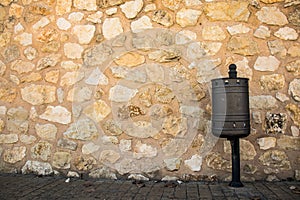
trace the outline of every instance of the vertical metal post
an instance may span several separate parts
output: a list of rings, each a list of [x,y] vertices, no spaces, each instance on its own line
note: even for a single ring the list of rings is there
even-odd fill
[[[229,139],[231,144],[232,158],[232,180],[229,185],[229,186],[234,187],[243,187],[243,185],[240,180],[240,161],[239,142],[239,138],[237,137],[233,137],[235,138],[227,138]]]

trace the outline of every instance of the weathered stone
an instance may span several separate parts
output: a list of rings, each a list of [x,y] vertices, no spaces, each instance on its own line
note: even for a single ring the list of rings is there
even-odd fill
[[[39,159],[44,160],[42,161],[46,161],[50,158],[51,154],[52,145],[49,143],[45,141],[40,141],[31,148],[31,154],[32,158]]]
[[[61,78],[60,84],[61,86],[65,86],[65,85],[69,86],[73,85],[84,78],[84,72],[76,71],[72,71],[74,72],[66,72]]]
[[[300,110],[299,106],[298,106],[294,104],[288,104],[285,108],[292,113],[292,118],[294,122],[295,125],[300,126]]]
[[[201,48],[203,49],[206,54],[206,55],[211,56],[216,55],[218,53],[222,46],[222,43],[218,42],[202,42],[201,44]]]
[[[264,57],[266,56],[262,56],[258,57],[254,65],[254,69],[260,71],[272,71],[270,72],[277,70],[280,64],[280,62],[276,57],[272,56]]]
[[[32,34],[24,32],[24,33],[21,34],[15,37],[14,40],[18,42],[23,46],[27,46],[32,45]]]
[[[137,68],[137,69],[129,71],[128,72],[127,74],[126,72],[125,79],[127,80],[136,82],[145,83],[147,80],[147,76],[146,72],[144,68]]]
[[[177,10],[179,8],[180,4],[182,1],[183,0],[162,0],[163,7],[164,6],[172,10]]]
[[[78,9],[82,10],[93,11],[97,10],[97,1],[95,0],[74,0],[73,2],[73,6]]]
[[[261,114],[259,111],[253,111],[252,114],[253,121],[258,124],[262,123]]]
[[[13,164],[24,159],[26,155],[26,148],[25,146],[22,146],[18,147],[14,147],[11,149],[6,149],[3,154],[3,159],[5,162]]]
[[[271,7],[262,7],[260,11],[259,11],[255,14],[260,21],[267,24],[271,25],[275,25],[282,26],[288,24],[288,21],[286,17],[279,9],[279,8],[273,6]]]
[[[280,170],[289,170],[291,167],[288,157],[285,152],[277,150],[269,150],[259,157],[259,161],[265,166]]]
[[[283,2],[285,0],[259,0],[262,2],[268,4],[270,4],[279,2]]]
[[[55,125],[51,124],[37,124],[36,123],[35,128],[37,135],[43,139],[50,140],[55,140],[57,131],[57,127]]]
[[[156,88],[155,91],[154,97],[160,102],[166,104],[170,103],[175,97],[175,95],[172,91],[172,90],[166,87],[164,87],[160,86]]]
[[[288,91],[291,96],[292,96],[295,101],[300,102],[300,79],[294,79],[294,80],[290,82],[289,86],[289,90]]]
[[[79,70],[77,69],[81,68],[82,65],[78,63],[74,63],[73,61],[62,61],[61,63],[61,67],[64,69],[69,70],[73,70],[71,71],[75,70]]]
[[[53,11],[51,7],[44,2],[40,2],[36,3],[33,3],[29,5],[29,9],[30,13],[38,15],[47,16],[45,15],[49,15],[54,12]]]
[[[11,4],[14,0],[2,0],[0,3],[2,6],[7,6]]]
[[[243,168],[243,172],[244,172],[248,174],[254,174],[257,170],[257,166],[249,164],[245,164]]]
[[[143,64],[145,61],[145,57],[138,53],[130,52],[125,54],[120,57],[119,57],[114,60],[115,63],[121,66],[134,67]]]
[[[113,87],[112,87],[109,92],[109,100],[117,102],[128,102],[131,98],[135,96],[138,91],[136,90],[138,89],[131,89],[121,85],[117,85]]]
[[[6,70],[6,66],[0,59],[0,76],[3,76]]]
[[[299,137],[300,133],[299,127],[298,129],[296,126],[291,126],[291,132],[293,137]]]
[[[123,28],[121,22],[119,18],[106,18],[103,23],[102,28],[103,36],[108,40],[113,38],[117,36],[122,33],[123,33]]]
[[[79,22],[83,19],[84,15],[82,12],[71,12],[73,13],[69,14],[68,19],[69,20],[72,22]]]
[[[260,26],[255,30],[254,35],[255,37],[263,39],[269,38],[271,36],[271,32],[268,27],[262,25]]]
[[[45,120],[62,124],[67,124],[71,122],[71,114],[65,107],[59,106],[47,106],[46,110],[45,111],[41,116],[40,114],[40,118]]]
[[[43,28],[49,24],[50,23],[50,19],[49,21],[48,17],[42,17],[41,19],[32,26],[33,30],[38,30]]]
[[[77,149],[77,143],[71,140],[69,140],[65,138],[60,138],[57,143],[57,146],[64,149],[68,149],[74,151]]]
[[[14,3],[10,5],[9,10],[9,16],[12,17],[17,18],[17,19],[21,17],[24,9],[24,7]]]
[[[198,35],[194,32],[187,30],[183,30],[179,32],[178,32],[175,37],[176,44],[185,44],[190,42],[196,40],[197,36]]]
[[[140,174],[130,174],[128,177],[128,179],[136,180],[141,181],[149,181],[149,178],[146,177]]]
[[[10,45],[12,46],[8,46],[4,51],[5,52],[1,51],[1,53],[5,61],[8,63],[17,59],[20,57],[20,52],[18,46],[14,45]],[[0,40],[1,42],[1,37]]]
[[[41,70],[49,67],[54,67],[58,63],[60,58],[61,58],[61,55],[59,54],[49,54],[51,55],[42,58],[38,61],[37,66],[37,70]]]
[[[65,136],[71,139],[81,140],[85,141],[87,140],[91,140],[97,137],[98,137],[98,131],[94,123],[89,119],[80,119],[72,124],[71,124],[67,131],[63,133],[64,135]]]
[[[296,60],[296,61],[291,62],[286,65],[286,69],[288,72],[292,72],[295,76],[299,76],[300,74],[300,60]]]
[[[94,25],[77,25],[73,27],[72,32],[75,36],[76,35],[80,44],[89,44],[93,37],[96,29]]]
[[[91,154],[99,150],[100,148],[100,146],[95,144],[91,142],[89,143],[87,143],[82,146],[82,153],[85,154]]]
[[[292,57],[300,57],[300,45],[296,44],[297,45],[290,46],[288,49],[288,54]]]
[[[2,114],[2,116],[6,115],[7,110],[6,106],[0,106],[0,117]]]
[[[5,126],[5,122],[1,119],[0,120],[0,133],[2,133],[2,131],[3,131]]]
[[[78,178],[81,176],[76,172],[72,171],[68,171],[67,176],[67,177],[71,177]]]
[[[300,170],[295,170],[295,178],[298,182],[300,179]]]
[[[150,18],[147,16],[142,16],[142,17],[135,21],[131,22],[131,29],[133,33],[137,33],[142,31],[146,29],[151,29],[153,28]]]
[[[55,152],[53,155],[53,161],[52,163],[53,167],[60,169],[68,169],[70,168],[71,154],[67,152]]]
[[[281,28],[273,34],[277,37],[284,40],[297,40],[298,36],[298,34],[296,30],[292,28],[288,27],[285,27]]]
[[[156,8],[157,8],[155,3],[153,3],[145,5],[144,12],[148,12],[156,10]]]
[[[174,22],[173,18],[171,14],[165,10],[157,10],[153,13],[152,20],[155,22],[164,26],[169,27],[173,25],[174,23]]]
[[[57,91],[57,99],[59,103],[63,103],[64,99],[64,90],[62,88],[58,88]]]
[[[257,154],[253,144],[249,141],[244,139],[241,139],[240,142],[240,156],[241,160],[253,160]],[[224,152],[228,154],[231,154],[231,148],[230,141],[224,141]]]
[[[237,73],[238,73],[240,77],[245,77],[250,79],[248,80],[252,80],[252,74],[253,76],[252,68],[249,67],[249,62],[247,58],[245,57],[244,56],[243,60],[237,61],[235,63],[237,67]]]
[[[287,51],[282,41],[280,40],[274,40],[272,41],[268,41],[268,46],[272,55],[277,55],[282,58],[286,57]]]
[[[296,137],[283,135],[277,140],[277,143],[278,147],[286,150],[299,150],[300,148],[300,138],[298,137]]]
[[[259,50],[256,42],[248,36],[232,36],[229,41],[227,47],[227,49],[233,52],[234,53],[242,55],[247,56],[255,55],[259,53]]]
[[[98,69],[100,68],[95,68],[97,69],[93,70],[89,77],[85,80],[85,83],[91,85],[107,85],[108,83],[108,78]]]
[[[229,171],[231,171],[231,165],[230,161],[223,159],[219,153],[211,152],[206,156],[206,160],[207,166],[213,169]]]
[[[120,154],[115,151],[111,150],[104,150],[100,153],[99,160],[103,163],[108,163],[112,164],[117,162],[120,158]]]
[[[121,139],[119,144],[119,148],[121,151],[122,152],[126,152],[131,150],[132,149],[131,144],[132,146],[132,140],[129,140]]]
[[[157,50],[152,52],[148,54],[149,58],[150,59],[160,63],[171,62],[180,60],[181,56],[181,54],[178,50],[174,49],[169,49],[167,50]]]
[[[25,57],[29,60],[32,60],[36,58],[38,54],[37,50],[34,48],[30,46],[31,47],[27,47],[24,51],[24,53]]]
[[[230,1],[228,2],[219,2],[207,3],[204,8],[204,12],[208,18],[212,21],[231,21],[229,20],[238,21],[243,21],[247,22],[249,18],[250,14],[250,12],[248,9],[249,2],[238,1],[240,2],[234,1]]]
[[[3,144],[3,143],[6,144],[12,144],[17,142],[18,140],[18,135],[16,134],[0,134],[0,143]]]
[[[37,140],[35,136],[31,135],[27,135],[23,134],[21,135],[20,136],[20,141],[25,144],[31,144]]]
[[[226,36],[224,32],[220,26],[205,26],[204,28],[203,26],[202,32],[202,36],[204,40],[211,40],[220,41],[225,39],[226,37]]]
[[[136,17],[139,12],[140,12],[143,7],[143,0],[135,0],[133,1],[129,1],[125,3],[120,6],[121,10],[125,15],[128,19],[132,19]]]
[[[182,27],[192,26],[196,25],[199,18],[202,13],[202,11],[198,10],[182,8],[182,9],[177,12],[176,15],[176,20],[177,24],[178,24]]]
[[[99,11],[96,11],[98,12],[88,15],[89,16],[85,19],[88,21],[96,24],[98,23],[102,23],[101,17],[102,19],[103,15],[103,12]]]
[[[28,160],[22,168],[22,170],[21,168],[22,174],[28,174],[33,173],[39,175],[49,175],[53,173],[53,171],[51,165],[48,163],[43,162],[35,161]]]
[[[300,26],[300,9],[298,9],[296,8],[295,10],[290,12],[288,16],[288,21],[294,25],[296,26]]]
[[[74,164],[77,169],[81,171],[84,171],[91,170],[96,163],[96,160],[92,157],[79,157],[75,159]]]
[[[85,87],[75,87],[71,89],[68,93],[67,98],[68,101],[75,102],[84,102],[91,99],[92,97],[92,91],[89,87],[83,86]]]
[[[278,92],[276,94],[276,99],[277,99],[282,102],[288,101],[289,99],[290,98],[286,95],[282,93]]]
[[[33,63],[20,60],[15,60],[17,61],[12,62],[11,67],[11,69],[17,71],[19,74],[31,72],[35,67],[35,65]]]
[[[103,125],[103,129],[105,132],[106,133],[113,135],[117,135],[115,136],[121,135],[123,131],[122,130],[118,124],[116,124],[118,123],[112,120],[107,120]]]
[[[116,174],[110,171],[109,168],[108,168],[104,166],[102,167],[97,169],[89,173],[89,176],[93,178],[97,178],[112,179],[116,180],[117,178]]]
[[[133,149],[133,157],[137,159],[146,158],[151,158],[157,156],[157,148],[154,147],[150,145],[145,144],[140,141],[139,140],[136,144],[136,145]]]
[[[184,135],[186,133],[187,129],[187,119],[185,118],[178,117],[172,116],[166,117],[162,125],[162,131],[163,133],[171,135],[175,137],[179,135],[179,134]]]
[[[60,48],[60,43],[55,41],[51,41],[51,42],[46,43],[41,47],[41,51],[45,53],[53,53],[58,52],[58,51]]]
[[[18,107],[16,108],[10,108],[7,113],[7,125],[6,125],[9,132],[14,133],[27,133],[29,125],[28,119],[29,115],[28,111],[22,107]]]
[[[59,70],[51,70],[53,71],[48,71],[45,75],[45,80],[48,82],[53,83],[57,83],[57,82],[59,78],[59,74],[60,74]]]
[[[114,8],[110,8],[105,11],[106,14],[110,16],[116,14],[118,10],[116,7],[112,7]]]
[[[179,170],[181,163],[181,159],[179,158],[168,158],[170,159],[165,159],[164,162],[166,166],[166,168],[168,171],[172,171]]]
[[[196,154],[197,155],[194,155],[190,158],[192,159],[186,160],[184,161],[185,165],[191,170],[197,172],[195,171],[200,171],[202,166],[202,157],[200,155]]]
[[[64,18],[61,17],[57,19],[56,23],[57,27],[61,30],[66,31],[71,28],[71,23]]]
[[[51,103],[55,101],[56,99],[55,94],[56,96],[56,89],[54,86],[40,85],[31,84],[31,85],[21,89],[21,91],[22,99],[27,102],[33,105],[41,105],[47,103]]]
[[[45,28],[41,30],[37,38],[38,41],[44,43],[56,41],[59,39],[59,33],[57,29],[51,28]]]
[[[70,12],[71,11],[72,1],[73,0],[58,0],[56,3],[56,14],[59,15],[63,15]]]
[[[17,93],[17,89],[16,89],[14,84],[10,82],[6,81],[8,80],[2,79],[0,77],[1,82],[0,83],[0,100],[6,102],[10,102],[10,103],[14,101],[16,97]]]
[[[276,146],[276,138],[274,137],[262,137],[264,138],[259,138],[258,137],[257,142],[259,145],[260,149],[265,150],[272,148]]]
[[[101,121],[108,116],[111,112],[111,108],[102,100],[97,100],[92,104],[86,107],[83,111],[84,114],[90,118],[96,121],[96,122],[100,122]]]
[[[273,74],[271,75],[263,75],[260,79],[260,84],[262,89],[271,91],[274,90],[278,90],[283,88],[285,84],[285,79],[284,75],[280,74]]]
[[[64,45],[64,53],[67,58],[73,59],[77,59],[81,58],[83,50],[85,49],[80,45],[76,43],[67,43],[65,44]]]

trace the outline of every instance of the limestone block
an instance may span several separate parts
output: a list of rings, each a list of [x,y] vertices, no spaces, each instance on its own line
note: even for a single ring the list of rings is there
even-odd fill
[[[282,58],[286,57],[287,51],[282,41],[283,40],[271,40],[273,41],[268,41],[268,44],[267,42],[270,51],[272,55],[277,55]]]
[[[227,46],[228,47],[226,48],[234,53],[239,54],[244,56],[248,56],[255,55],[259,53],[259,50],[257,44],[253,39],[249,38],[249,36],[244,36],[237,35],[233,36],[232,36],[229,41]]]
[[[257,142],[259,145],[260,149],[265,150],[272,148],[274,148],[276,145],[276,138],[274,137],[262,137],[264,138],[259,138],[258,137]]]
[[[298,45],[297,43],[293,45],[288,48],[288,54],[292,57],[300,57],[300,45]]]
[[[77,59],[81,58],[83,50],[85,49],[80,45],[76,43],[65,43],[64,46],[64,53],[67,58],[73,59]]]
[[[28,47],[24,50],[24,54],[25,56],[28,60],[32,60],[36,58],[38,54],[38,51],[34,48],[30,46]]]
[[[90,142],[85,144],[82,146],[82,153],[85,154],[91,154],[99,150],[100,148],[100,146],[93,143],[94,142]]]
[[[194,155],[190,158],[192,159],[186,160],[184,162],[185,164],[190,170],[195,171],[200,171],[202,166],[202,157],[200,155],[196,154],[197,155]]]
[[[169,27],[173,25],[174,24],[174,20],[172,16],[168,11],[164,10],[156,10],[153,14],[152,16],[152,20],[157,23],[162,25],[166,27]]]
[[[119,18],[106,18],[103,23],[102,28],[103,36],[108,40],[113,38],[117,36],[122,33],[123,33],[123,28],[121,22]]]
[[[281,28],[273,34],[277,37],[283,40],[297,40],[298,36],[298,34],[296,30],[292,28],[288,27],[285,27]]]
[[[92,157],[79,157],[75,159],[74,164],[77,169],[81,171],[84,171],[91,170],[96,163],[96,160]]]
[[[87,140],[91,140],[98,137],[98,131],[94,123],[89,119],[80,119],[76,122],[71,124],[69,128],[62,134],[68,138],[73,139],[86,141]]]
[[[259,56],[255,62],[254,67],[255,70],[262,71],[272,71],[270,72],[277,70],[280,64],[280,62],[276,57],[272,56]]]
[[[254,146],[249,140],[241,139],[240,142],[240,159],[243,160],[253,160],[257,154],[256,150],[255,150]],[[231,154],[231,148],[230,141],[224,141],[224,152],[228,154]]]
[[[14,3],[10,5],[9,10],[9,16],[12,17],[17,18],[21,18],[22,15],[24,10],[24,7],[18,4]]]
[[[69,14],[68,19],[69,21],[74,22],[79,22],[83,19],[84,15],[82,12],[73,12]]]
[[[287,124],[286,124],[287,119],[287,115],[284,113],[277,113],[279,114],[269,113],[269,111],[266,115],[265,124],[266,133],[269,134],[284,134]]]
[[[271,36],[271,32],[267,26],[264,26],[262,25],[260,26],[255,30],[254,35],[255,37],[263,39],[269,38]]]
[[[20,141],[25,144],[30,144],[34,143],[37,139],[35,136],[31,135],[22,134],[21,136],[20,134]]]
[[[289,11],[288,20],[289,22],[296,26],[300,26],[300,10],[298,9],[296,9],[294,10],[290,12]]]
[[[97,1],[95,0],[74,0],[73,2],[73,6],[78,9],[82,10],[93,11],[97,10]]]
[[[54,86],[40,85],[30,84],[32,85],[26,86],[28,87],[21,88],[21,91],[22,99],[27,102],[33,105],[41,105],[47,103],[51,103],[55,101],[56,99],[55,94],[56,96],[56,89]]]
[[[168,62],[172,62],[180,60],[181,56],[181,54],[178,50],[174,49],[169,49],[167,50],[157,50],[153,51],[148,54],[149,59],[153,60],[157,62],[164,63]]]
[[[111,108],[102,100],[97,100],[92,104],[86,107],[83,111],[84,114],[90,118],[94,120],[98,123],[108,116],[111,112]]]
[[[196,25],[199,18],[202,13],[202,11],[198,10],[182,8],[182,9],[177,12],[176,15],[176,20],[177,24],[178,24],[182,27],[192,26]]]
[[[17,142],[18,140],[18,135],[16,134],[0,134],[0,143],[3,144],[3,143],[6,144],[12,144]]]
[[[24,33],[21,34],[15,37],[14,40],[18,42],[23,46],[27,46],[32,45],[32,34],[24,32]]]
[[[289,87],[289,93],[295,101],[300,102],[300,79],[294,79],[294,80],[290,82]]]
[[[22,146],[18,147],[14,147],[11,149],[6,149],[3,154],[3,160],[8,163],[14,164],[24,159],[26,155],[26,148],[25,146]]]
[[[67,98],[68,101],[75,102],[84,102],[91,99],[92,97],[92,91],[89,87],[83,86],[85,87],[75,87],[71,89],[68,93]]]
[[[133,151],[133,157],[137,159],[146,158],[151,158],[157,156],[157,148],[154,147],[150,145],[142,143],[143,142],[139,141],[135,144],[137,145],[133,148],[134,153]]]
[[[110,171],[110,169],[104,166],[103,166],[100,168],[96,169],[89,173],[89,176],[93,178],[99,178],[112,179],[116,180],[117,178],[116,174]]]
[[[143,4],[143,0],[136,0],[132,1],[128,1],[120,6],[121,10],[125,15],[128,19],[132,19],[136,17],[139,12],[140,12],[143,7],[144,3]]]
[[[117,102],[128,102],[131,98],[135,96],[138,91],[137,89],[131,89],[121,85],[116,85],[110,89],[109,96],[109,100]]]
[[[269,150],[259,157],[259,161],[265,166],[280,170],[289,170],[291,167],[288,157],[285,152],[278,150]]]
[[[57,27],[61,30],[66,31],[71,28],[71,23],[64,18],[62,17],[61,17],[57,19],[56,23]]]
[[[40,59],[37,64],[37,70],[42,70],[49,67],[52,67],[56,66],[56,65],[59,61],[61,57],[61,55],[59,54],[52,54],[48,55]]]
[[[226,37],[225,33],[221,27],[219,26],[205,26],[204,28],[203,26],[202,32],[202,36],[204,40],[209,40],[220,41],[225,39]]]
[[[121,139],[119,145],[119,149],[123,152],[130,151],[132,148],[132,140],[129,140]]]
[[[68,86],[74,85],[76,83],[84,78],[84,72],[76,71],[72,71],[74,72],[67,72],[63,75],[62,76],[60,81],[60,85],[63,86],[67,85]]]
[[[274,74],[270,75],[265,75],[261,76],[260,80],[260,84],[262,89],[271,91],[274,90],[279,90],[283,88],[285,84],[285,79],[284,75],[280,74]]]
[[[183,30],[179,32],[178,32],[175,37],[176,44],[185,44],[189,42],[193,41],[197,39],[197,34],[194,32],[187,30]]]
[[[33,173],[39,175],[49,175],[53,173],[53,172],[52,168],[50,164],[45,162],[34,161],[28,160],[22,168],[22,170],[21,168],[22,174],[28,174]]]
[[[104,150],[100,153],[99,160],[103,163],[108,163],[113,164],[117,162],[120,158],[120,154],[115,151],[111,150]]]
[[[238,24],[238,25],[229,26],[228,25],[227,30],[230,34],[230,35],[243,34],[248,33],[251,29],[246,26],[242,24]]]
[[[37,143],[31,148],[31,154],[32,158],[36,159],[40,159],[44,161],[46,161],[50,158],[51,154],[52,145],[48,142],[44,141],[41,141]]]
[[[286,16],[281,12],[279,8],[272,6],[270,7],[263,7],[255,14],[259,20],[263,23],[265,23],[271,25],[275,25],[282,26],[288,24],[288,21]]]
[[[28,118],[29,116],[29,112],[25,109],[22,107],[19,107],[15,108],[10,108],[7,113],[7,122],[6,127],[7,125],[7,130],[11,133],[26,133],[28,132],[29,124]]]
[[[51,124],[37,124],[36,123],[35,128],[37,135],[43,139],[49,140],[53,140],[52,141],[56,139],[57,129],[57,127],[55,125]]]
[[[53,155],[53,161],[52,163],[53,167],[60,169],[68,169],[70,168],[71,154],[67,152],[55,152]]]
[[[77,149],[77,143],[71,140],[69,140],[65,138],[60,138],[57,143],[57,146],[64,149],[68,149],[74,151]]]
[[[146,29],[150,29],[153,28],[150,18],[147,16],[142,16],[142,17],[135,21],[131,22],[131,28],[132,32],[137,33],[142,31]]]
[[[41,116],[40,114],[40,118],[48,121],[55,122],[63,124],[67,124],[71,122],[71,114],[65,107],[59,106],[47,106],[46,110],[45,111]]]
[[[298,106],[294,104],[288,104],[285,108],[292,113],[292,116],[291,116],[293,120],[295,125],[300,126],[300,110],[299,106]]]
[[[43,28],[49,24],[50,22],[49,18],[47,17],[43,17],[32,26],[33,30],[38,30]]]
[[[206,156],[206,160],[205,158],[208,167],[214,169],[220,170],[231,171],[231,165],[230,161],[224,159],[219,153],[211,152]]]
[[[94,25],[75,25],[72,30],[72,33],[77,36],[78,40],[80,44],[89,44],[94,36],[95,31],[96,29]]]
[[[57,82],[59,78],[59,74],[60,74],[59,70],[50,70],[52,71],[48,71],[45,75],[45,80],[50,83],[57,83]]]
[[[300,61],[298,58],[298,60],[290,62],[285,66],[287,71],[292,73],[296,76],[299,76],[300,74]]]

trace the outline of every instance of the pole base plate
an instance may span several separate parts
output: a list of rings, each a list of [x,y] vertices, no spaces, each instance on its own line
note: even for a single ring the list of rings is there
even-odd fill
[[[231,181],[229,184],[230,187],[237,187],[235,188],[240,187],[244,187],[244,185],[239,181]]]

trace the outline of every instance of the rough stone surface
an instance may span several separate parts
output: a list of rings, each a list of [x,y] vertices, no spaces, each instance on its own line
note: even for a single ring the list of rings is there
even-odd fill
[[[179,158],[168,158],[170,159],[165,159],[164,162],[165,166],[166,164],[166,169],[170,171],[172,171],[179,170],[181,163],[181,159]]]
[[[96,0],[74,0],[73,2],[73,6],[78,9],[81,10],[93,11],[97,10],[97,5]]]
[[[122,33],[123,33],[123,28],[119,18],[107,18],[103,23],[102,29],[104,37],[107,39],[111,39],[117,36]]]
[[[52,161],[53,167],[60,169],[68,169],[70,168],[71,154],[67,152],[55,152],[53,155],[53,163]]]
[[[265,137],[257,139],[257,143],[259,144],[260,149],[267,150],[267,149],[274,148],[276,145],[276,138],[274,137]]]
[[[287,156],[285,152],[277,150],[269,150],[259,157],[259,161],[264,165],[268,167],[270,167],[274,169],[283,170],[288,170],[291,168],[290,161],[289,161]]]
[[[66,19],[61,17],[62,18],[58,18],[56,24],[59,29],[62,30],[66,31],[71,28],[71,23],[67,20]]]
[[[131,25],[131,30],[135,33],[137,33],[142,31],[146,29],[149,29],[153,28],[150,18],[148,16],[144,16],[142,17],[137,20],[132,22]]]
[[[44,57],[39,60],[37,64],[37,70],[43,70],[43,69],[56,66],[56,64],[60,61],[58,60],[62,57],[61,56],[60,54],[51,54],[49,55]]]
[[[298,137],[296,137],[283,135],[277,140],[277,143],[278,147],[286,150],[296,150],[296,151],[300,149],[300,138]]]
[[[283,40],[275,40],[271,41],[268,41],[268,46],[272,55],[275,55],[283,58],[287,55],[287,51],[282,41]]]
[[[229,35],[243,34],[248,33],[250,30],[251,29],[246,26],[242,24],[237,24],[239,25],[229,26],[227,27],[227,31],[231,34]]]
[[[256,42],[252,39],[247,36],[241,36],[237,35],[239,36],[232,36],[229,41],[227,47],[227,49],[234,53],[239,54],[244,56],[248,56],[255,55],[259,53],[259,50]]]
[[[55,125],[51,124],[37,124],[36,123],[35,128],[37,135],[43,139],[50,140],[55,140],[57,131],[57,127]]]
[[[40,159],[44,161],[46,161],[50,158],[51,154],[52,145],[49,143],[45,141],[40,141],[31,148],[31,156],[36,159]]]
[[[264,110],[264,109],[268,110],[272,109],[277,108],[277,104],[276,100],[273,96],[265,95],[261,95],[259,96],[254,96],[250,97],[250,108],[253,109],[259,109]]]
[[[262,26],[260,26],[255,30],[254,35],[255,37],[265,39],[270,37],[271,36],[271,32],[269,28],[266,26],[260,25]]]
[[[74,59],[82,58],[81,57],[82,53],[84,49],[83,48],[82,46],[76,43],[66,43],[64,46],[64,52],[67,58]]]
[[[39,175],[49,175],[53,173],[53,172],[52,168],[50,164],[45,162],[34,161],[28,160],[22,168],[22,170],[21,168],[22,174],[28,174],[33,173]]]
[[[290,62],[285,66],[287,71],[292,73],[296,76],[299,76],[300,74],[300,60],[298,60]]]
[[[202,36],[204,40],[213,40],[220,41],[225,39],[226,37],[225,33],[224,32],[220,26],[205,26],[204,28],[203,26],[202,32]]]
[[[2,144],[4,143],[9,144],[16,143],[18,140],[18,135],[16,134],[0,134],[0,143]]]
[[[32,44],[32,34],[28,33],[23,33],[19,35],[14,38],[15,40],[15,41],[19,42],[22,46],[28,46]]]
[[[11,149],[6,149],[3,154],[3,158],[5,162],[13,164],[24,159],[26,155],[26,148],[25,146],[22,146],[18,147],[14,147]]]
[[[262,89],[271,91],[274,90],[279,90],[283,88],[285,83],[285,77],[281,74],[275,74],[271,75],[264,75],[260,78],[260,82]]]
[[[295,126],[291,126],[291,130],[292,136],[297,137],[300,135],[300,131],[299,128],[298,128]]]
[[[294,25],[299,26],[300,26],[300,11],[299,9],[295,9],[295,10],[289,13],[288,17],[288,21]]]
[[[55,8],[57,16],[58,15],[62,15],[71,11],[72,1],[73,0],[57,0],[56,4],[56,8]]]
[[[28,86],[21,89],[21,91],[22,99],[27,102],[33,105],[41,105],[47,103],[51,103],[55,101],[56,100],[55,96],[56,92],[56,88],[54,86],[38,85],[32,84]]]
[[[66,72],[61,78],[60,85],[63,86],[69,86],[73,85],[84,78],[84,72],[74,71],[72,72]]]
[[[294,79],[291,83],[290,81],[289,88],[289,93],[295,101],[300,102],[300,79]]]
[[[41,116],[40,114],[40,118],[49,121],[63,124],[67,124],[71,122],[71,114],[65,107],[59,106],[47,106],[46,110],[45,111]]]
[[[294,122],[295,125],[300,126],[300,110],[299,106],[298,106],[294,104],[288,104],[286,107],[286,109],[292,113],[292,118]]]
[[[273,34],[277,37],[284,40],[297,40],[298,36],[298,34],[296,30],[292,28],[288,27],[285,27],[281,28]]]
[[[111,108],[103,101],[101,100],[97,100],[92,104],[86,107],[83,111],[84,114],[95,121],[95,122],[99,122],[98,123],[108,116],[111,112]]]
[[[143,55],[133,52],[129,52],[114,60],[114,62],[120,66],[133,67],[143,64],[145,61],[145,57]]]
[[[280,25],[280,26],[288,24],[288,21],[286,16],[277,8],[273,6],[271,7],[262,7],[260,11],[259,11],[255,14],[260,21],[267,24],[272,25]]]
[[[20,135],[20,141],[25,144],[30,144],[34,143],[37,139],[36,137],[32,135],[27,135],[24,134]]]
[[[259,56],[255,62],[254,67],[255,70],[262,71],[272,71],[270,72],[277,70],[280,64],[280,62],[276,57],[272,56],[264,57],[266,56]]]
[[[288,48],[288,54],[292,57],[300,57],[300,45],[294,45]]]
[[[116,174],[110,171],[109,168],[108,168],[104,166],[103,167],[96,169],[89,173],[89,176],[93,178],[100,178],[111,179],[115,179],[113,180],[117,179],[117,178]]]
[[[268,134],[284,134],[287,125],[286,123],[287,119],[287,115],[284,113],[280,113],[276,114],[267,112],[266,115],[265,123],[266,123],[265,127],[267,135]]]
[[[57,143],[57,146],[64,149],[67,149],[75,151],[76,150],[78,145],[77,144],[77,143],[71,140],[69,140],[65,138],[60,138]]]
[[[82,153],[85,154],[91,154],[99,150],[100,148],[100,146],[95,144],[91,142],[89,143],[87,143],[82,146]]]
[[[28,131],[29,126],[29,122],[28,120],[29,114],[27,110],[22,107],[19,107],[15,108],[10,108],[7,112],[7,124],[6,122],[7,130],[11,133],[16,133],[18,134],[23,133],[27,133]]]
[[[88,119],[79,119],[78,121],[70,125],[66,132],[62,133],[65,134],[63,135],[71,139],[81,140],[85,141],[86,140],[90,140],[95,139],[98,135],[98,131],[96,127],[92,121]]]
[[[140,12],[143,7],[143,0],[136,0],[132,1],[129,1],[120,6],[121,10],[125,15],[128,19],[132,19],[136,17],[139,12]]]
[[[164,10],[156,10],[153,14],[152,19],[153,21],[166,27],[169,27],[173,25],[174,23],[173,17],[172,16],[168,11]]]
[[[177,12],[176,17],[176,22],[182,27],[184,27],[196,25],[197,22],[199,18],[202,13],[203,12],[199,10],[189,9],[182,8],[182,9]]]
[[[113,150],[103,150],[100,155],[99,158],[99,160],[103,163],[108,163],[112,164],[117,162],[120,158],[120,154]]]
[[[221,155],[218,153],[212,152],[207,155],[205,161],[206,159],[207,166],[213,169],[223,170],[227,171],[231,171],[231,165],[230,161],[223,159]]]
[[[244,139],[240,139],[240,159],[243,160],[253,160],[257,154],[256,150],[255,149],[253,144],[249,141]],[[224,141],[224,152],[230,154],[231,154],[231,146],[229,141]]]
[[[196,154],[197,155],[194,155],[190,158],[192,159],[186,160],[184,161],[185,165],[193,171],[200,171],[202,166],[202,158],[201,156]]]
[[[136,145],[133,149],[134,153],[133,151],[133,157],[137,159],[146,158],[151,158],[156,156],[157,154],[157,150],[156,148],[151,146],[152,145],[148,145],[143,143],[142,144],[139,140]]]
[[[124,86],[118,85],[116,85],[110,89],[109,95],[109,99],[112,101],[119,102],[128,102],[138,91],[135,89],[131,89]]]

